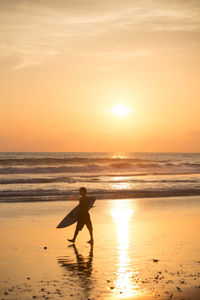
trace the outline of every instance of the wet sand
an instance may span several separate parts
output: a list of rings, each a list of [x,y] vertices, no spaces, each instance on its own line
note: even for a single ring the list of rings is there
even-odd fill
[[[64,229],[56,229],[56,226],[69,210],[75,206],[76,202],[24,203],[1,203],[0,218],[1,229],[0,234],[1,245],[0,252],[0,299],[121,299],[200,299],[200,197],[159,198],[116,200],[104,200],[96,201],[95,207],[90,211],[94,229],[95,242],[93,247],[86,243],[89,238],[88,231],[84,228],[77,239],[76,246],[70,245],[66,239],[72,237],[75,225]]]

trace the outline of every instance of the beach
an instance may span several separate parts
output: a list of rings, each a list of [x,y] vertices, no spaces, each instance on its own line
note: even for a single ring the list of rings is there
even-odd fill
[[[60,220],[78,203],[74,201],[11,203],[1,203],[0,218],[1,229],[0,236],[1,243],[0,264],[0,299],[114,299],[200,299],[200,221],[199,217],[200,209],[200,196],[186,197],[154,198],[110,200],[96,200],[95,207],[91,209],[91,217],[93,224],[95,241],[93,247],[88,244],[89,234],[84,227],[77,239],[75,246],[71,245],[66,239],[72,237],[75,225],[62,229],[55,229]]]

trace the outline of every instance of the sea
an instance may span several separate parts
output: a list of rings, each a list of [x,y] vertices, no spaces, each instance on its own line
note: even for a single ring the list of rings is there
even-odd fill
[[[87,188],[89,194],[96,196],[97,199],[123,199],[157,197],[192,196],[200,195],[200,153],[121,153],[99,152],[19,152],[0,152],[0,202],[51,201],[56,201],[77,200],[79,196],[79,188],[83,186]]]

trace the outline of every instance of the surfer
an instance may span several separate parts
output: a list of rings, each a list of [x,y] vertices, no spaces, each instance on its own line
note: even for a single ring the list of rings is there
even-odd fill
[[[79,190],[81,196],[79,199],[79,213],[76,228],[75,230],[73,239],[68,239],[69,242],[75,243],[76,238],[79,232],[80,231],[81,231],[85,224],[87,226],[90,236],[90,241],[89,239],[88,243],[93,244],[94,240],[93,239],[93,229],[92,224],[88,210],[89,205],[90,201],[89,197],[87,195],[87,191],[85,187],[81,187]]]

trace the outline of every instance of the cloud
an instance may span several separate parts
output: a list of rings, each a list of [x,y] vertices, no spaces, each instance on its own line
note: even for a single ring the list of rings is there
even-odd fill
[[[20,68],[43,63],[47,60],[51,60],[60,54],[67,54],[79,55],[79,45],[85,43],[89,44],[98,42],[102,48],[109,36],[110,42],[117,36],[127,36],[127,42],[120,47],[128,48],[128,41],[132,39],[134,35],[146,33],[150,35],[155,33],[176,32],[200,33],[200,3],[198,0],[194,1],[184,1],[175,0],[170,2],[159,0],[150,1],[144,0],[133,1],[129,0],[123,2],[116,0],[100,0],[96,1],[82,0],[36,0],[32,1],[8,0],[1,0],[0,5],[0,16],[1,20],[0,31],[0,56],[11,55],[17,55],[20,61],[16,68]],[[94,49],[92,55],[98,56],[98,50]],[[130,58],[136,54],[130,55],[130,48],[126,53]],[[120,61],[120,51],[118,51],[118,56]],[[133,54],[138,50],[134,49]],[[89,48],[88,52],[92,52]],[[108,52],[112,52],[111,48]]]
[[[59,55],[59,52],[50,49],[43,52],[41,48],[40,51],[21,51],[20,49],[19,53],[23,54],[19,57],[23,57],[23,59],[19,59],[19,62],[15,65],[14,70],[17,70],[25,68],[30,66],[34,66],[39,65],[43,63],[48,59],[49,60],[55,59],[55,56]]]

